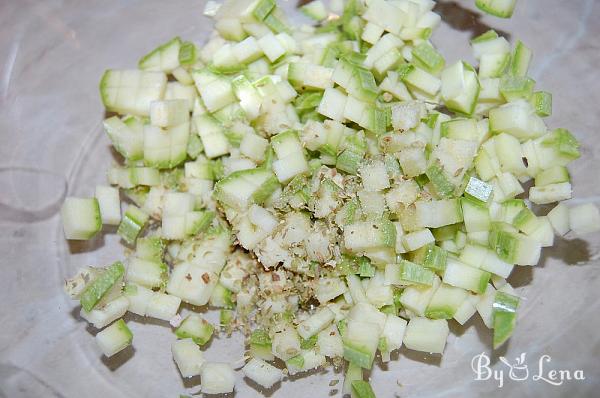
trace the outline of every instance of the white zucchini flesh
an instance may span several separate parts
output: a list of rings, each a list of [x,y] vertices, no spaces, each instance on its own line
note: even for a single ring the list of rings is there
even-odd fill
[[[211,112],[215,112],[236,101],[236,98],[233,92],[231,83],[225,78],[212,73],[211,72],[203,71],[198,72],[194,71],[192,76],[205,106]]]
[[[384,328],[386,317],[385,315],[372,305],[368,303],[357,303],[351,310],[348,314],[348,320],[357,320],[367,322],[376,325],[379,332]]]
[[[354,303],[367,302],[367,297],[364,289],[360,279],[357,275],[351,274],[346,277],[346,281],[348,286],[348,290],[351,296]]]
[[[369,302],[376,307],[379,308],[384,306],[393,304],[393,291],[391,286],[385,284],[385,277],[383,272],[378,270],[373,277],[370,278],[369,283],[366,289],[366,296]]]
[[[476,0],[475,3],[478,8],[487,13],[501,18],[509,18],[512,16],[514,8],[515,8],[516,0]]]
[[[138,64],[139,68],[143,70],[154,71],[171,72],[179,66],[179,53],[182,42],[179,37],[177,37],[158,47],[140,59]]]
[[[344,358],[352,363],[355,363],[364,368],[370,368],[374,359],[378,347],[381,330],[376,324],[352,319],[348,323],[346,333],[343,337],[344,347]]]
[[[400,303],[406,308],[420,316],[424,316],[425,314],[426,308],[435,292],[439,287],[441,283],[439,278],[435,276],[432,286],[420,286],[416,285],[405,288],[400,297]]]
[[[389,360],[389,353],[401,348],[406,329],[406,327],[408,322],[404,319],[399,317],[392,314],[387,314],[385,324],[382,332],[381,337],[385,339],[385,345],[387,349],[385,354],[388,354],[388,362]]]
[[[298,333],[303,339],[307,339],[316,334],[327,327],[335,319],[335,315],[328,307],[324,307],[299,324],[297,328]]]
[[[488,284],[485,293],[481,295],[479,300],[475,306],[483,321],[486,326],[491,329],[493,326],[493,305],[496,293],[496,289],[490,284]]]
[[[97,329],[102,329],[114,321],[122,317],[127,311],[129,306],[129,302],[127,298],[122,295],[114,300],[110,301],[100,308],[95,308],[88,312],[82,308],[80,313],[81,317],[88,321],[90,323]]]
[[[569,212],[569,207],[560,201],[547,215],[547,216],[553,228],[557,235],[562,236],[568,233],[570,229]]]
[[[404,235],[402,238],[404,248],[408,251],[413,251],[418,249],[430,243],[435,242],[435,238],[429,229],[426,228],[419,231],[412,232]]]
[[[97,185],[95,192],[95,196],[98,202],[102,223],[106,225],[118,225],[121,220],[121,205],[119,195],[119,190],[115,187]]]
[[[473,267],[471,267],[453,259],[449,259],[444,273],[443,280],[447,284],[472,291],[476,293],[482,293],[484,292],[490,277],[489,273]]]
[[[542,247],[551,247],[554,243],[554,230],[550,221],[548,217],[544,216],[538,218],[538,227],[528,235],[533,239],[538,241]]]
[[[513,268],[513,265],[502,261],[496,254],[496,253],[486,247],[478,245],[467,244],[463,249],[459,258],[460,261],[470,266],[484,270],[505,278],[509,276]]]
[[[133,70],[107,70],[103,76],[100,85],[101,97],[106,108],[122,114],[129,114],[141,116],[148,116],[150,111],[150,102],[162,99],[166,88],[167,78],[165,74],[161,72],[156,72]]]
[[[102,219],[98,200],[95,198],[83,198],[67,197],[61,209],[61,215],[65,237],[74,240],[86,240],[92,238],[101,229],[102,223]]]
[[[171,351],[175,362],[180,372],[182,377],[187,378],[200,375],[202,368],[206,361],[205,360],[202,352],[197,344],[191,339],[175,340],[171,345]]]
[[[551,184],[540,187],[535,186],[530,188],[529,193],[529,200],[534,203],[539,204],[546,204],[566,200],[572,198],[572,188],[570,182],[559,183]]]
[[[414,317],[408,323],[404,336],[404,345],[408,348],[413,350],[431,353],[443,353],[449,333],[448,322],[444,319],[437,319],[437,320],[418,317]]]
[[[439,319],[448,319],[452,318],[468,296],[468,292],[463,289],[444,284],[442,284],[436,291],[432,297],[428,305],[425,313],[428,318]]]
[[[126,276],[127,281],[149,288],[161,287],[168,273],[167,266],[159,262],[145,260],[135,257],[134,257],[129,260]]]
[[[453,317],[459,324],[464,325],[477,311],[476,305],[480,300],[480,296],[473,294],[469,294],[456,311]]]
[[[177,315],[181,301],[179,297],[158,292],[156,292],[149,300],[145,315],[154,318],[169,321]]]
[[[96,334],[96,341],[101,350],[106,357],[110,357],[121,351],[131,344],[133,337],[133,335],[123,320],[120,319]]]
[[[389,180],[385,164],[381,161],[377,161],[369,163],[363,164],[359,169],[359,171],[364,189],[368,191],[380,191],[386,189],[390,187]]]
[[[265,388],[268,389],[283,379],[283,374],[281,370],[270,364],[260,359],[255,358],[251,358],[249,362],[241,369],[244,375],[253,381]]]
[[[289,328],[275,333],[272,339],[272,352],[274,356],[284,361],[296,356],[301,352],[300,343],[301,343],[300,338],[295,329]]]
[[[164,128],[176,126],[188,121],[190,118],[188,101],[181,99],[169,99],[171,100],[154,101],[150,103],[150,120],[153,125]]]
[[[343,356],[343,344],[341,336],[336,326],[331,324],[329,327],[323,330],[318,333],[317,338],[316,347],[318,352],[323,355],[330,358],[341,357]]]
[[[202,366],[200,371],[202,392],[205,394],[224,394],[233,392],[235,385],[235,374],[231,366],[227,363],[211,362],[205,362]]]
[[[582,235],[594,232],[600,230],[600,213],[597,207],[590,203],[569,208],[569,225],[571,230],[578,235]]]
[[[192,264],[183,262],[174,267],[166,287],[166,291],[170,294],[178,297],[185,302],[196,305],[203,305],[207,304],[212,292],[218,281],[218,275],[206,268]]]

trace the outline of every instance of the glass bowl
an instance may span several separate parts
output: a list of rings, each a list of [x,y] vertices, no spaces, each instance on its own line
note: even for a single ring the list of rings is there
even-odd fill
[[[171,330],[158,322],[129,317],[135,338],[133,347],[108,360],[102,357],[94,342],[93,331],[79,316],[79,309],[62,291],[62,280],[81,266],[107,264],[121,257],[122,251],[113,230],[107,229],[91,242],[67,243],[63,237],[58,211],[65,195],[91,196],[96,184],[105,183],[105,170],[114,160],[101,126],[104,112],[98,93],[98,81],[105,68],[134,68],[140,55],[176,35],[202,44],[213,27],[210,19],[203,16],[204,1],[49,1],[5,1],[0,3],[0,53],[2,57],[0,80],[0,247],[2,258],[0,329],[0,397],[171,397],[199,391],[198,380],[182,381],[170,355]],[[600,381],[599,254],[600,234],[581,237],[556,238],[556,246],[545,251],[538,267],[518,267],[509,279],[523,297],[516,332],[508,344],[496,353],[490,349],[491,335],[476,315],[464,328],[454,325],[443,358],[402,349],[387,366],[378,361],[369,375],[378,397],[578,396],[596,396]],[[554,93],[554,115],[546,120],[550,127],[568,127],[582,142],[582,157],[571,166],[575,202],[599,202],[600,143],[597,137],[600,49],[598,45],[600,8],[594,0],[519,0],[514,17],[508,21],[480,14],[467,0],[459,2],[440,1],[436,9],[444,15],[444,23],[432,38],[450,63],[460,58],[472,61],[467,40],[491,28],[510,34],[511,43],[519,38],[535,51],[531,74],[539,88]],[[236,397],[270,396],[274,397],[341,396],[342,373],[327,369],[262,392],[239,379],[236,388]],[[240,363],[243,353],[243,336],[235,335],[230,339],[219,335],[207,349],[207,359]],[[292,12],[296,3],[283,1],[281,5]]]

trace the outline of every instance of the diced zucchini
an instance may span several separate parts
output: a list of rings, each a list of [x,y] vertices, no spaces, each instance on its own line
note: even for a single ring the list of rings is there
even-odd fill
[[[431,319],[416,317],[410,320],[407,326],[403,341],[407,348],[414,350],[432,353],[443,353],[449,332],[448,324],[445,319]]]
[[[153,125],[164,128],[176,126],[189,121],[190,116],[188,102],[183,99],[166,99],[168,100],[154,101],[150,103],[150,120]]]
[[[224,394],[233,392],[235,384],[235,374],[231,366],[227,363],[209,362],[205,362],[200,369],[200,374],[202,382],[202,392],[205,394]]]
[[[169,321],[177,315],[181,301],[179,297],[158,292],[155,292],[150,298],[146,308],[145,315],[154,318],[160,319],[165,321]]]
[[[82,308],[89,313],[100,301],[108,293],[116,286],[121,283],[125,270],[124,265],[120,262],[115,262],[110,266],[103,270],[101,274],[88,284],[82,292],[80,296],[80,301]]]
[[[327,18],[328,14],[327,10],[325,6],[322,1],[318,0],[316,1],[312,1],[305,5],[301,7],[301,11],[307,16],[312,19],[316,21],[321,21]]]
[[[244,375],[253,381],[265,388],[268,389],[283,379],[283,375],[281,370],[266,362],[260,359],[255,358],[251,358],[249,362],[241,369]]]
[[[524,235],[513,232],[501,230],[495,227],[491,232],[489,237],[490,243],[490,247],[495,251],[499,258],[509,263],[521,265],[536,265],[539,260],[541,248],[540,243]]]
[[[544,134],[546,130],[542,120],[538,116],[534,114],[530,104],[524,101],[515,101],[490,110],[489,115],[489,125],[492,133],[499,133],[504,132],[513,135],[521,141],[538,137]]]
[[[344,359],[361,367],[361,368],[370,369],[372,365],[378,345],[381,331],[375,324],[369,322],[365,322],[353,319],[348,322],[348,326],[346,332],[343,336],[344,352]]]
[[[460,324],[463,325],[477,312],[476,304],[480,301],[479,295],[469,294],[456,311],[453,318],[455,320]]]
[[[402,64],[398,70],[398,73],[401,80],[410,87],[421,91],[430,96],[435,96],[443,85],[440,79],[422,69],[410,64]]]
[[[147,214],[134,205],[129,205],[126,210],[120,223],[117,232],[128,244],[133,245],[141,231],[143,229],[149,218]]]
[[[199,375],[202,368],[205,363],[206,362],[200,349],[191,339],[186,339],[182,340],[177,340],[172,343],[171,348],[173,358],[183,378],[191,377]]]
[[[317,337],[316,346],[318,353],[319,353],[327,357],[334,358],[343,356],[343,344],[342,340],[341,335],[336,326],[333,325],[329,327],[318,333]]]
[[[175,331],[176,336],[181,339],[186,339],[190,338],[197,345],[201,346],[207,343],[213,335],[214,327],[210,323],[197,314],[189,314]]]
[[[249,344],[250,348],[250,352],[253,357],[269,361],[273,360],[274,356],[272,352],[272,342],[267,332],[260,329],[256,329],[251,333]]]
[[[400,264],[387,264],[385,270],[385,279],[388,284],[401,285],[401,286],[415,284],[431,286],[433,283],[435,276],[433,272],[422,266],[406,260],[401,260]]]
[[[347,365],[346,373],[345,374],[342,393],[345,395],[348,395],[352,393],[352,382],[357,381],[363,380],[363,371],[361,367],[351,362],[350,361]]]
[[[416,66],[420,67],[433,74],[438,74],[444,68],[445,64],[445,60],[437,50],[427,42],[424,42],[412,49],[413,62]]]
[[[376,398],[373,390],[369,383],[363,380],[356,380],[351,383],[352,392],[352,396],[354,396],[357,398]]]
[[[443,249],[432,243],[427,245],[426,245],[411,253],[412,261],[436,272],[442,272],[445,270],[447,259],[447,252]]]
[[[501,170],[504,172],[508,172],[514,175],[522,175],[526,173],[526,167],[523,161],[523,155],[521,150],[521,146],[518,139],[511,135],[504,133],[502,133],[494,137],[494,141],[496,153],[500,162]]]
[[[509,18],[512,16],[516,2],[516,0],[476,0],[475,5],[481,10],[491,15],[496,16],[502,18]]]
[[[539,161],[539,168],[546,169],[558,165],[566,166],[566,165],[580,156],[579,149],[579,144],[575,137],[566,129],[556,129],[551,133],[537,139],[533,144],[535,152]]]
[[[491,276],[489,272],[478,269],[464,264],[454,259],[448,259],[447,265],[444,273],[443,280],[447,284],[472,291],[476,293],[483,293]]]
[[[161,72],[155,72],[135,70],[109,70],[104,73],[100,83],[100,91],[102,100],[104,105],[108,110],[124,114],[129,114],[141,116],[148,116],[150,111],[150,102],[162,99],[166,87],[167,79],[166,75]]]
[[[540,187],[552,184],[561,183],[570,181],[569,173],[566,167],[562,166],[555,166],[538,173],[535,177],[535,186]]]
[[[343,281],[338,278],[329,278],[321,277],[318,282],[317,287],[315,291],[315,296],[319,301],[322,304],[326,303],[345,293],[348,290],[346,285]]]
[[[530,102],[535,110],[538,116],[542,117],[546,117],[552,115],[552,97],[551,93],[543,91],[537,91],[539,92],[534,92],[530,99]]]
[[[471,115],[474,111],[479,96],[480,88],[480,84],[474,69],[467,63],[460,61],[442,71],[441,80],[441,94],[446,106],[451,110],[466,115]]]
[[[319,310],[309,318],[299,324],[297,328],[298,333],[303,339],[307,339],[324,329],[335,319],[335,314],[328,308],[326,307]]]
[[[96,341],[105,356],[110,357],[121,351],[131,344],[133,339],[133,335],[123,320],[121,318],[108,327],[96,334]]]
[[[213,272],[203,267],[188,263],[180,263],[174,267],[168,282],[166,289],[168,293],[178,297],[188,303],[201,306],[207,304],[214,288],[218,281],[218,276]]]
[[[294,375],[301,372],[310,370],[318,368],[325,364],[326,358],[322,355],[317,353],[313,350],[303,350],[300,354],[286,361],[287,370],[290,375]]]
[[[300,338],[295,329],[289,327],[275,333],[272,340],[272,354],[281,360],[286,361],[300,354],[301,350],[300,344],[301,344]]]
[[[332,79],[333,69],[307,63],[295,62],[288,65],[288,80],[295,88],[300,90],[309,89],[324,89],[332,87],[333,83]]]
[[[534,203],[539,204],[546,204],[560,201],[570,199],[572,195],[572,188],[570,182],[563,182],[561,183],[554,183],[539,187],[537,186],[531,187],[529,193],[529,200]]]
[[[344,228],[344,240],[345,246],[348,250],[355,251],[388,247],[394,247],[396,239],[396,227],[388,220],[383,219],[379,222],[361,222],[349,225]]]
[[[413,251],[418,249],[435,241],[434,237],[429,229],[425,228],[420,230],[415,231],[405,234],[402,238],[402,243],[406,251]]]
[[[423,227],[436,228],[461,222],[463,219],[460,201],[457,199],[447,199],[449,200],[419,201],[415,203],[416,207],[417,217],[420,223]]]
[[[477,203],[487,205],[490,201],[492,197],[493,188],[491,185],[484,182],[474,177],[470,177],[465,190],[465,195],[472,199]]]
[[[182,43],[180,37],[176,37],[171,40],[161,45],[140,59],[138,63],[139,69],[151,71],[160,71],[168,73],[172,72],[176,68],[180,65],[179,57]]]
[[[228,206],[238,209],[243,209],[247,207],[252,203],[262,204],[275,190],[279,185],[277,179],[273,173],[267,170],[261,169],[253,169],[247,170],[237,171],[218,181],[215,187],[214,194],[216,199]]]
[[[368,3],[368,6],[362,17],[366,20],[377,24],[390,33],[399,34],[405,17],[404,13],[400,8],[396,7],[393,3],[382,0],[375,0]]]
[[[160,287],[164,285],[168,277],[168,268],[165,263],[150,261],[134,257],[130,259],[127,269],[127,281],[150,288]]]
[[[136,243],[136,249],[135,253],[136,257],[145,260],[159,263],[163,261],[163,256],[165,248],[165,243],[158,237],[145,237],[143,238],[139,238]]]
[[[483,246],[475,244],[467,244],[464,248],[459,258],[460,261],[466,264],[483,270],[499,276],[505,278],[509,276],[513,268],[513,265],[505,262],[498,257],[495,252]]]
[[[192,76],[204,103],[207,109],[211,112],[215,112],[236,101],[236,98],[233,92],[231,82],[226,78],[206,70],[193,70]]]
[[[65,200],[61,209],[61,215],[65,237],[74,240],[85,240],[90,239],[96,235],[102,227],[102,217],[98,199],[94,198],[83,198],[67,197]]]
[[[501,78],[499,90],[503,97],[509,102],[515,101],[521,99],[529,100],[532,95],[535,84],[534,80],[529,77],[506,75]]]
[[[598,231],[600,228],[600,213],[597,207],[590,203],[572,207],[569,210],[569,226],[572,231],[578,235],[586,234]]]
[[[426,317],[434,319],[449,319],[453,318],[455,314],[469,294],[467,291],[463,289],[445,284],[442,284],[436,291],[433,296],[427,307],[425,314]]]
[[[527,47],[519,40],[516,45],[512,54],[509,70],[510,73],[517,76],[526,76],[527,74],[530,63],[532,56],[532,51]],[[508,0],[501,0],[504,1],[510,1]]]
[[[556,205],[547,215],[548,218],[554,230],[559,236],[563,236],[570,231],[569,212],[569,208],[565,204],[561,202]]]
[[[409,286],[403,290],[399,300],[403,307],[404,307],[416,314],[420,316],[424,316],[426,308],[435,292],[440,285],[440,279],[436,276],[433,281],[433,286],[413,285]]]
[[[120,296],[113,300],[112,300],[101,306],[93,309],[89,312],[82,308],[80,312],[81,317],[88,321],[90,323],[97,329],[102,329],[114,321],[124,316],[127,311],[129,306],[129,302],[127,298],[123,296]]]
[[[494,349],[497,349],[509,339],[513,332],[516,324],[516,310],[520,301],[518,297],[497,290],[492,307],[493,329],[494,329],[493,342]]]
[[[122,121],[117,115],[104,120],[103,125],[105,130],[111,141],[114,148],[129,161],[135,161],[143,158],[143,141],[142,126],[138,119],[131,117]]]

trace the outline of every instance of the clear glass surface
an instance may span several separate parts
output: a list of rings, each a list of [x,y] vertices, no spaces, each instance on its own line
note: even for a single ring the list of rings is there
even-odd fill
[[[0,397],[171,397],[200,390],[196,379],[183,382],[171,358],[170,343],[175,336],[162,323],[129,318],[135,336],[134,347],[108,360],[101,356],[93,338],[94,331],[79,316],[79,308],[62,293],[62,280],[81,266],[107,264],[121,257],[122,251],[114,230],[107,229],[92,242],[68,243],[63,238],[58,212],[65,195],[92,196],[95,185],[105,183],[105,170],[114,160],[101,126],[104,112],[98,93],[98,81],[105,68],[134,68],[139,56],[175,35],[202,43],[212,29],[212,22],[202,15],[203,0],[158,1],[74,0],[0,1],[0,287]],[[369,375],[378,397],[479,397],[598,396],[600,381],[599,257],[600,233],[584,237],[556,238],[555,247],[545,250],[538,267],[517,267],[510,280],[525,299],[519,310],[518,327],[508,346],[492,354],[491,335],[476,315],[465,327],[453,326],[443,359],[402,349],[387,366],[378,361]],[[490,28],[510,33],[511,43],[520,38],[535,51],[531,74],[540,88],[554,93],[554,115],[546,120],[550,127],[568,127],[582,142],[582,157],[571,166],[575,202],[599,202],[600,143],[598,137],[600,90],[599,76],[600,3],[592,0],[519,0],[514,17],[508,21],[479,14],[470,1],[440,2],[437,8],[446,20],[433,38],[450,63],[460,58],[471,60],[467,39]],[[287,382],[265,393],[273,397],[341,396],[342,373],[329,370]],[[220,335],[207,349],[207,359],[238,362],[243,356],[243,338],[237,334],[230,339]],[[552,361],[542,363],[545,378],[551,369],[582,370],[585,380],[568,380],[558,387],[532,376],[539,374],[539,359],[546,353]],[[485,352],[491,357],[491,368],[505,373],[502,388],[496,380],[477,381],[471,367],[473,356]],[[500,355],[512,363],[524,352],[530,376],[524,381],[511,380]],[[259,391],[238,378],[236,397],[260,397]],[[283,1],[282,6],[291,11],[296,4]],[[523,375],[523,368],[514,370],[515,379]]]

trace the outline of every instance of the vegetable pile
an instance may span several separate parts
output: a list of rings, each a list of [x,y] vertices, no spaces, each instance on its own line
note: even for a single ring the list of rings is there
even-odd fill
[[[120,159],[108,172],[108,186],[97,186],[94,198],[67,198],[61,211],[66,239],[92,239],[104,225],[116,225],[126,248],[126,258],[104,268],[86,267],[66,283],[66,291],[81,302],[81,316],[101,331],[95,336],[103,353],[109,357],[131,344],[133,337],[122,317],[128,312],[161,320],[174,328],[172,355],[183,377],[200,375],[204,394],[233,392],[236,378],[232,364],[205,361],[202,347],[217,333],[243,332],[248,336],[245,376],[267,389],[289,376],[330,364],[347,367],[343,391],[357,397],[375,396],[362,371],[371,368],[378,352],[384,363],[400,348],[443,354],[451,321],[463,325],[477,313],[493,334],[494,349],[504,344],[514,331],[520,297],[507,281],[514,267],[537,265],[542,247],[552,246],[555,235],[591,233],[600,227],[600,213],[591,203],[570,207],[561,201],[572,198],[568,164],[580,156],[578,142],[567,129],[549,130],[542,119],[551,114],[551,94],[537,89],[527,73],[533,53],[521,41],[512,46],[492,30],[470,41],[478,67],[460,61],[449,64],[428,39],[441,20],[429,0],[332,1],[329,9],[318,0],[301,7],[316,25],[292,27],[273,0],[228,1],[219,8],[210,1],[206,11],[214,16],[216,30],[203,47],[176,37],[141,58],[136,70],[106,70],[99,86],[103,104],[112,115],[103,126]],[[212,325],[200,315],[206,306],[220,309],[220,325]],[[477,1],[490,7],[514,7],[514,1]],[[536,215],[540,205],[558,203],[547,215]],[[121,194],[127,204],[121,213]]]

